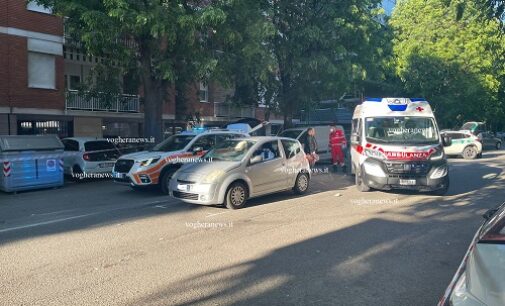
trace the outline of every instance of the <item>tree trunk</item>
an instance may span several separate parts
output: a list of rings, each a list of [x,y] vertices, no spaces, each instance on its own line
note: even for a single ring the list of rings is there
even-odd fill
[[[144,137],[154,137],[156,143],[157,143],[163,140],[162,128],[163,128],[162,116],[163,110],[163,92],[162,83],[163,82],[159,81],[152,80],[144,85]]]
[[[141,59],[142,71],[142,80],[144,92],[144,137],[148,138],[150,137],[154,137],[156,144],[163,140],[162,126],[163,124],[162,119],[164,95],[165,91],[163,80],[156,77],[151,69],[151,58],[149,50],[143,50]]]

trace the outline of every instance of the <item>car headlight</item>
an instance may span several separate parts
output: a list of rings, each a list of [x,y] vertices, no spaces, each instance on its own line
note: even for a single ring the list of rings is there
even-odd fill
[[[380,166],[380,165],[373,163],[369,163],[365,162],[364,165],[364,169],[367,174],[378,177],[386,177],[386,174]]]
[[[447,175],[448,174],[448,170],[446,165],[444,165],[436,168],[435,169],[432,173],[430,177],[432,179],[438,179],[443,177]]]
[[[366,156],[378,159],[384,160],[385,158],[384,154],[379,151],[375,150],[367,149],[364,150]]]
[[[203,183],[210,184],[215,182],[219,180],[225,173],[225,171],[221,170],[214,170],[205,176],[202,181]]]
[[[206,184],[199,183],[191,185],[190,191],[192,192],[201,193],[207,193],[210,191],[211,185],[212,184]]]
[[[147,166],[148,166],[157,162],[161,159],[161,156],[156,156],[158,157],[151,158],[146,160],[140,161],[140,166],[144,167]]]
[[[430,160],[434,161],[436,160],[440,160],[444,158],[445,157],[444,152],[444,150],[438,150],[430,156]]]

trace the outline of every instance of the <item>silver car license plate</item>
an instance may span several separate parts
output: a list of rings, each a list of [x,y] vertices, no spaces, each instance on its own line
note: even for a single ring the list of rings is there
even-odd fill
[[[409,186],[416,185],[416,180],[414,179],[400,179],[399,182],[400,186],[401,185]]]
[[[185,184],[178,184],[177,187],[178,190],[183,191],[190,191],[191,189],[191,185]]]

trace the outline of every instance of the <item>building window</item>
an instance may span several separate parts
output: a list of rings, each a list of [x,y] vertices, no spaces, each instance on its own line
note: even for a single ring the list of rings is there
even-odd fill
[[[53,55],[32,52],[28,52],[28,85],[30,88],[34,88],[55,89],[55,69],[56,71],[55,62],[55,56]]]
[[[199,96],[200,102],[209,102],[208,99],[208,92],[209,92],[208,88],[208,84],[204,83],[205,82],[200,82],[199,85]]]
[[[69,78],[69,89],[72,90],[78,90],[80,86],[81,82],[81,80],[80,76],[70,75]]]
[[[73,121],[67,121],[45,120],[17,120],[18,132],[19,135],[30,135],[53,134],[57,135],[61,138],[73,136]]]
[[[33,1],[28,1],[27,6],[27,10],[38,12],[42,13],[51,14],[53,13],[52,8],[44,7],[44,6]]]

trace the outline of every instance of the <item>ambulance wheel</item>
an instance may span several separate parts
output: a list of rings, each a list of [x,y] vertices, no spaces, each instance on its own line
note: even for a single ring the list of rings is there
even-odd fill
[[[175,171],[175,169],[165,169],[167,170],[163,170],[159,181],[159,186],[162,193],[168,195],[169,193],[169,187],[171,178]]]
[[[366,192],[370,191],[370,187],[366,185],[366,184],[363,180],[361,175],[361,171],[356,171],[355,178],[355,184],[357,189],[361,192]],[[357,170],[356,168],[355,170]]]
[[[478,155],[478,153],[475,147],[471,146],[467,146],[464,150],[462,155],[464,159],[475,159]]]

